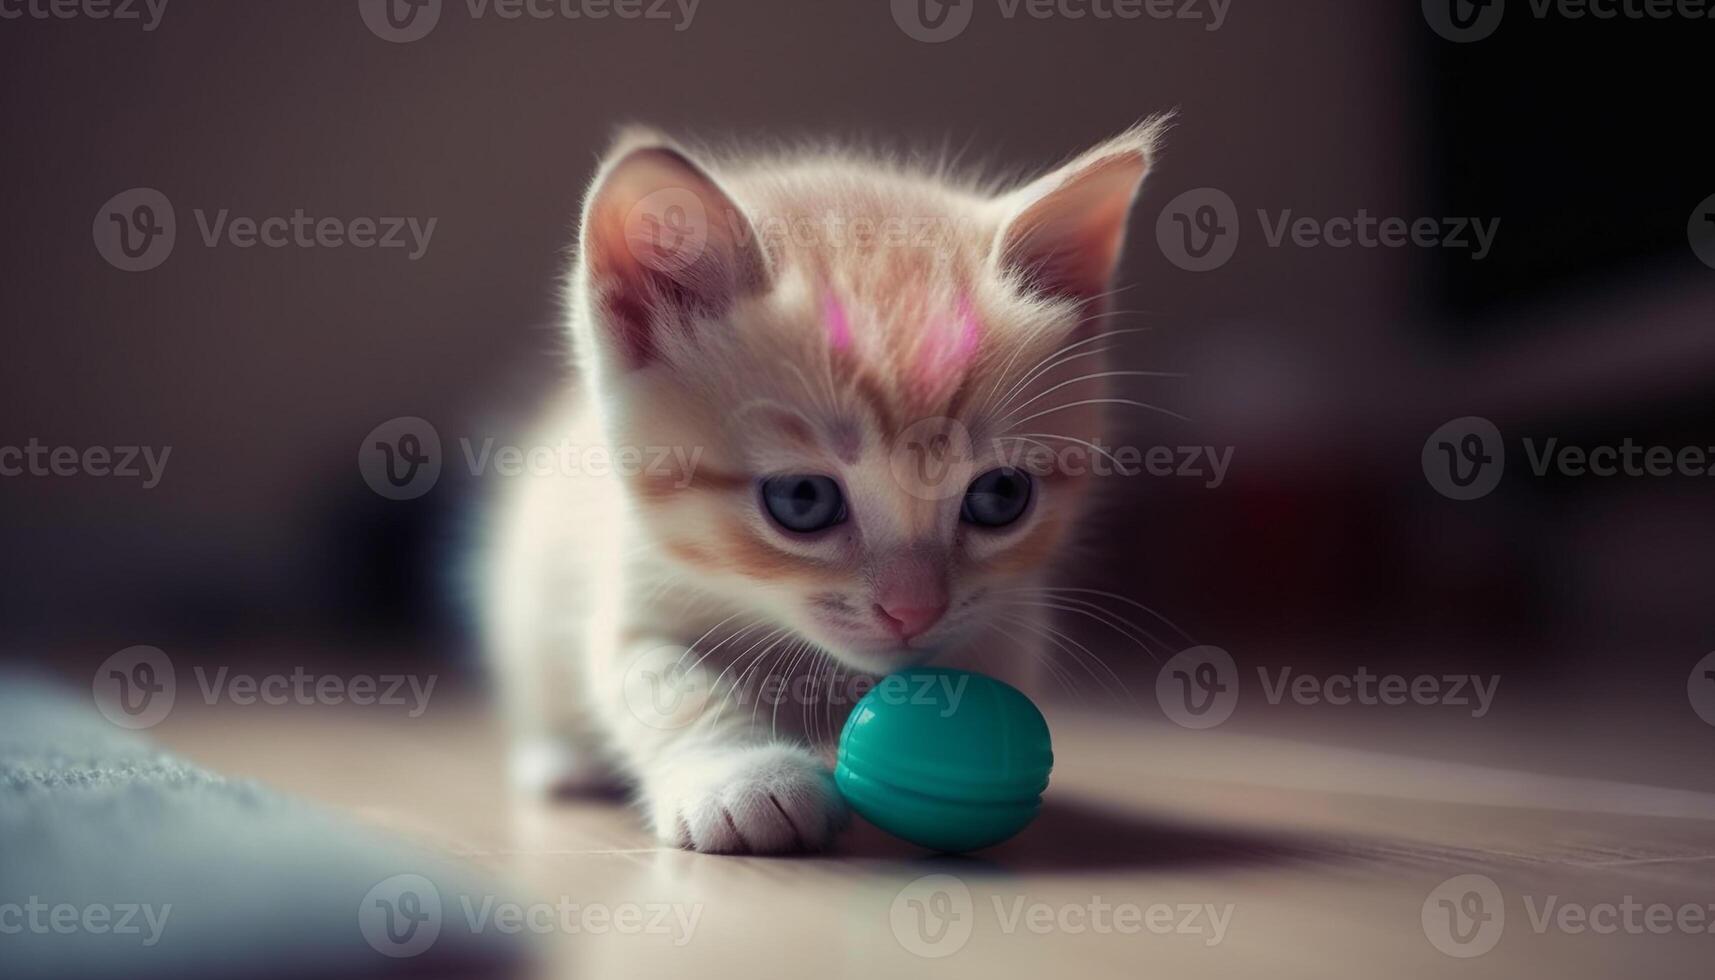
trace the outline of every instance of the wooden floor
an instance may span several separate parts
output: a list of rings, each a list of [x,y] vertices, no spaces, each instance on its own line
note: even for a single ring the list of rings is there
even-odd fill
[[[1197,732],[1088,711],[1049,711],[1058,761],[1044,814],[1021,838],[973,858],[928,858],[859,824],[832,856],[784,859],[708,857],[657,846],[620,801],[516,801],[504,790],[495,725],[478,702],[440,700],[417,720],[384,708],[184,707],[151,734],[201,764],[327,804],[501,876],[522,901],[577,903],[573,930],[555,922],[543,940],[549,974],[588,977],[1119,977],[1398,977],[1709,978],[1714,963],[1715,797],[1706,779],[1715,732],[1681,751],[1701,761],[1702,782],[1677,778],[1683,759],[1650,754],[1654,767],[1611,747],[1594,776],[1573,764],[1605,742],[1549,727],[1533,750],[1511,729],[1468,726],[1439,733],[1410,717],[1365,731],[1344,718],[1270,732],[1237,728]]]

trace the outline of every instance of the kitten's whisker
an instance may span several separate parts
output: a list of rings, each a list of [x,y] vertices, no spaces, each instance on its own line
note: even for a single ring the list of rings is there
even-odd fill
[[[769,644],[752,662],[752,666],[759,663],[772,646],[771,641],[778,642],[777,638],[790,633],[786,628],[776,628],[755,641],[725,666],[710,685],[710,695],[720,692],[721,702],[710,712],[705,704],[704,719],[715,719],[724,716],[735,693],[742,693],[745,676],[750,668],[741,671],[732,683],[723,687],[722,683],[727,673],[744,661],[763,644]],[[711,728],[715,722],[710,721]]]
[[[801,639],[788,648],[789,659],[783,675],[783,685],[776,695],[771,715],[770,738],[777,737],[778,731],[778,716],[781,700],[790,695],[791,689],[791,679],[799,664],[808,654],[809,644]],[[806,702],[810,698],[806,694]]]
[[[1094,595],[1124,603],[1150,615],[1173,630],[1188,644],[1195,645],[1196,641],[1191,635],[1156,610],[1132,598],[1114,593],[1096,589],[1076,587],[1035,587],[1029,590],[1016,590],[1023,591],[1070,593],[1084,595]]]
[[[1040,377],[1053,369],[1075,360],[1088,357],[1095,357],[1112,352],[1118,346],[1110,345],[1095,348],[1064,356],[1049,364],[1043,365],[1036,369],[1026,377],[1022,378],[1009,389],[1005,398],[988,412],[986,418],[1003,417],[1018,396],[1028,390],[1028,386],[1033,383]]]
[[[731,691],[744,684],[744,671],[739,671],[739,675],[732,683],[732,688],[720,688],[720,681],[725,680],[726,672],[744,662],[744,657],[748,657],[751,652],[761,645],[765,644],[774,637],[779,637],[780,633],[785,633],[785,628],[777,626],[751,644],[744,648],[744,652],[735,657],[724,668],[720,668],[720,672],[708,687],[708,693],[722,692],[720,699],[720,711],[724,711],[727,706],[727,700],[731,699]],[[760,620],[754,627],[763,625]]]
[[[818,744],[832,744],[836,737],[833,728],[833,703],[831,695],[836,689],[837,682],[838,664],[834,657],[826,651],[818,649],[817,680],[818,699],[810,704],[810,719],[811,727]],[[827,732],[825,738],[822,734],[820,721],[824,714],[827,720]]]
[[[836,707],[831,695],[836,691],[843,689],[847,675],[843,665],[829,653],[826,657],[827,668],[826,673],[826,681],[828,696],[824,697],[824,713],[827,723],[826,744],[837,746],[838,732],[835,719]]]
[[[1042,357],[1009,389],[1008,400],[1013,397],[1018,388],[1028,383],[1044,370],[1051,369],[1054,365],[1043,368],[1044,364],[1080,348],[1114,337],[1134,333],[1143,332],[1148,328],[1119,328],[1068,343]],[[983,411],[987,413],[995,392],[1010,372],[1023,348],[1015,349],[993,383],[983,404]],[[1004,410],[1004,401],[996,411]],[[1090,320],[1079,320],[1079,326]]]
[[[1110,459],[1116,466],[1121,476],[1135,476],[1139,470],[1127,470],[1122,462],[1110,452],[1093,443],[1073,437],[1049,433],[1025,433],[1016,435],[1007,435],[996,437],[996,441],[1017,440],[1031,442],[1051,452],[1052,448],[1032,437],[1069,441],[1090,449]]]
[[[756,616],[747,625],[718,642],[710,649],[701,653],[686,671],[694,670],[710,656],[727,643],[744,636],[765,624],[765,619]],[[675,667],[682,666],[685,656],[696,649],[711,634],[723,624],[741,614],[735,614],[712,628],[695,642],[687,647],[676,662]]]
[[[1080,318],[1074,325],[1074,329],[1092,322],[1117,316],[1161,316],[1160,311],[1130,308],[1113,308],[1099,311]],[[1134,328],[1135,331],[1143,331],[1152,330],[1153,327]]]
[[[1135,703],[1135,699],[1119,675],[1100,657],[1079,641],[1047,624],[1034,622],[1020,617],[1009,617],[1015,625],[1036,633],[1055,643],[1084,668],[1102,688],[1105,694],[1113,696],[1112,690],[1086,661],[1078,659],[1065,644],[1083,653],[1088,660],[1101,667],[1118,686],[1126,701]]]
[[[994,412],[1002,411],[1019,390],[1046,372],[1071,360],[1112,350],[1116,347],[1105,347],[1097,351],[1087,351],[1073,355],[1072,351],[1110,338],[1149,331],[1148,326],[1108,330],[1064,345],[1038,360],[1009,390],[1006,398]],[[1113,311],[1080,319],[1073,329],[1082,325],[1123,311]],[[1004,371],[997,378],[996,389],[1013,366],[1010,359]],[[1014,359],[1019,351],[1015,350]]]
[[[812,722],[813,713],[812,706],[816,703],[815,696],[818,690],[819,673],[822,662],[822,655],[819,650],[812,653],[807,672],[808,676],[806,695],[800,709],[800,723],[805,731],[807,740],[813,745],[817,743],[817,735]]]
[[[761,685],[766,684],[769,677],[774,676],[777,669],[797,643],[796,639],[789,635],[773,642],[756,661],[756,665],[760,665],[764,659],[768,659],[769,665],[768,670],[757,674],[759,681],[758,693],[754,700],[749,725],[753,729],[756,722],[756,712],[761,700]],[[782,642],[787,642],[787,646],[770,659],[767,654]]]
[[[1017,600],[1021,604],[1079,614],[1104,625],[1138,646],[1153,659],[1161,659],[1150,644],[1163,651],[1171,649],[1151,633],[1101,607],[1088,603],[1069,605],[1070,600],[1049,596],[1042,597],[1037,601]],[[1141,640],[1105,617],[1113,617],[1144,636]]]
[[[675,667],[681,666],[685,655],[695,649],[718,629],[739,616],[744,615],[746,611],[742,610],[723,619],[710,628],[696,640],[687,646],[686,650],[676,662]],[[758,621],[753,618],[753,622]]]
[[[1163,414],[1183,422],[1190,422],[1189,417],[1158,406],[1127,399],[1109,398],[1095,398],[1082,400],[1064,404],[1038,412],[1012,423],[1018,426],[1044,416],[1068,409],[1095,404],[1117,404],[1146,409]]]
[[[1077,689],[1074,679],[1068,670],[1058,663],[1045,651],[1035,644],[1019,643],[1017,635],[1002,629],[997,625],[985,620],[982,625],[996,632],[1009,643],[1023,650],[1044,667],[1068,695],[1077,698],[1081,696]],[[1010,622],[1015,621],[1016,617],[1002,616]]]
[[[1059,383],[1018,404],[1000,424],[1003,428],[1010,422],[1013,415],[1050,394],[1063,388],[1079,383],[1107,378],[1124,377],[1183,378],[1187,376],[1181,372],[1172,372],[1129,370],[1117,370],[1091,373]]]

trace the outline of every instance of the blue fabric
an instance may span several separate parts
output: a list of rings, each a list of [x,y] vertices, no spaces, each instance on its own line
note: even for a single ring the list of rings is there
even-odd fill
[[[10,978],[151,977],[350,977],[443,973],[497,978],[526,965],[526,951],[509,935],[473,931],[459,912],[459,897],[494,895],[493,887],[446,862],[248,782],[225,779],[173,757],[107,722],[88,699],[34,676],[0,673],[0,975]],[[401,902],[401,880],[445,905],[426,947],[418,931],[411,945],[369,938],[382,926],[407,935],[413,914],[424,919],[422,894]]]

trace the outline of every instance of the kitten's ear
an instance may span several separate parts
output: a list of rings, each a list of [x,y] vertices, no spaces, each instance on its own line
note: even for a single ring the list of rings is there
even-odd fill
[[[1004,274],[1018,278],[1029,291],[1059,299],[1093,301],[1107,290],[1124,243],[1128,215],[1166,124],[1156,119],[1136,127],[1003,198],[1009,212],[995,246],[995,261]]]
[[[598,177],[585,203],[580,242],[592,300],[606,337],[629,367],[642,366],[658,352],[663,330],[686,330],[695,318],[720,316],[739,298],[765,290],[768,277],[766,262],[749,220],[713,178],[681,151],[659,140],[634,135],[623,139]]]

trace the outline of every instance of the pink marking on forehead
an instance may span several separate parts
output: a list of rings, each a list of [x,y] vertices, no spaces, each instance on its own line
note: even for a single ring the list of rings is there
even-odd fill
[[[933,318],[927,326],[928,335],[921,349],[920,359],[914,367],[914,379],[922,387],[936,389],[962,376],[976,355],[983,333],[983,327],[968,297],[961,296],[952,314]]]
[[[824,293],[823,308],[824,325],[828,334],[830,343],[834,350],[842,352],[850,350],[852,343],[852,337],[849,319],[845,308],[832,293]]]

